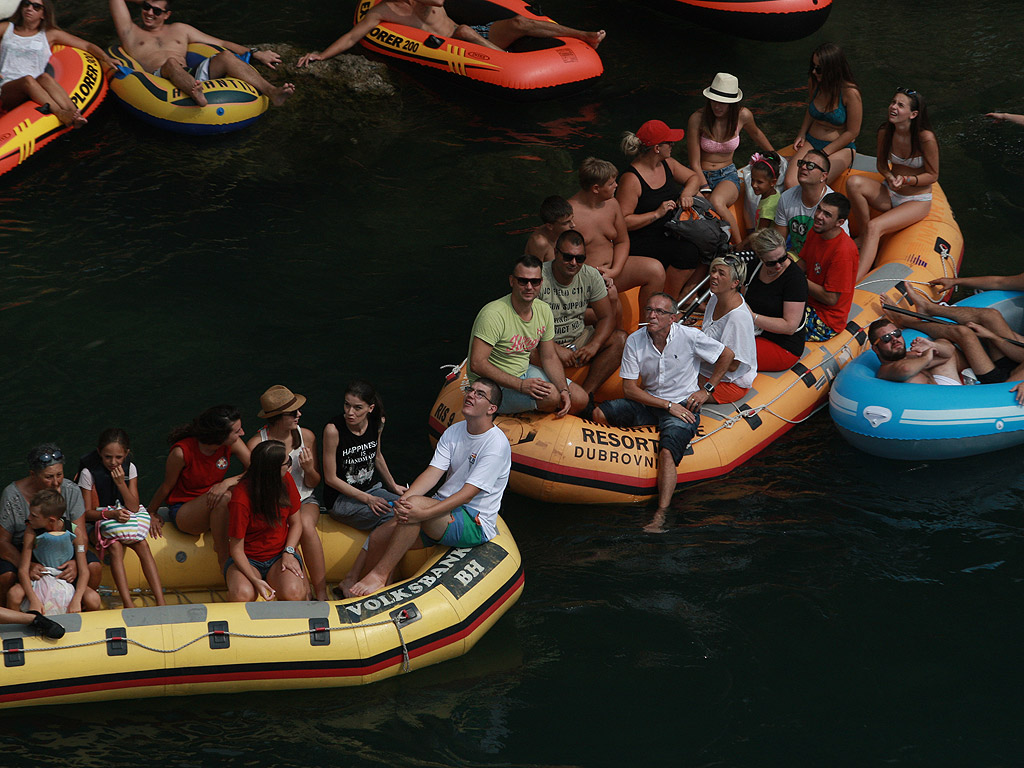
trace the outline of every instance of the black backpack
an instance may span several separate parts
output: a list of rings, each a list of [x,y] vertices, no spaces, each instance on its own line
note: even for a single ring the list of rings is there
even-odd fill
[[[730,240],[729,235],[724,228],[724,223],[705,198],[694,196],[692,209],[677,209],[670,220],[665,223],[665,227],[673,236],[690,241],[697,247],[704,261],[708,263],[717,256],[725,253]]]

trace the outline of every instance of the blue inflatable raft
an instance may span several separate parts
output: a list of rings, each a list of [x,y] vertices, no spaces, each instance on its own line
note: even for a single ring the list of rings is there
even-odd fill
[[[898,383],[875,378],[880,362],[874,352],[869,349],[843,368],[832,387],[829,402],[831,416],[843,437],[858,449],[880,457],[910,460],[955,458],[998,450],[1024,443],[1024,407],[1018,406],[1010,383],[958,386]],[[957,305],[996,308],[1003,314],[1010,326],[1020,331],[1024,326],[1024,293],[992,291],[965,298]],[[920,333],[904,331],[907,345]]]

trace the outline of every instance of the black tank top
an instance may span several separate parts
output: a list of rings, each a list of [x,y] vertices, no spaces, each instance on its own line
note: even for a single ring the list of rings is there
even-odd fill
[[[378,450],[378,433],[373,431],[374,425],[370,422],[365,433],[361,436],[354,435],[349,429],[342,414],[328,421],[338,430],[339,439],[336,455],[336,468],[338,477],[359,490],[366,491],[378,481],[375,462]],[[329,510],[340,494],[337,490],[325,483],[325,504]]]
[[[94,451],[80,458],[78,474],[79,478],[83,468],[90,470],[93,481],[93,489],[96,493],[99,507],[107,507],[115,505],[119,500],[120,493],[114,483],[110,472],[103,463],[98,451]],[[127,483],[127,477],[133,458],[129,450],[122,465],[125,472],[125,478]]]
[[[631,173],[637,177],[641,187],[641,191],[634,213],[641,214],[655,211],[665,200],[678,200],[683,189],[683,185],[674,178],[666,160],[661,162],[665,175],[665,183],[657,189],[652,188],[635,168],[630,166],[622,174]],[[639,229],[630,232],[630,239],[638,237],[642,239],[655,235],[659,238],[664,237],[664,224],[671,216],[673,212],[669,213],[655,221]]]

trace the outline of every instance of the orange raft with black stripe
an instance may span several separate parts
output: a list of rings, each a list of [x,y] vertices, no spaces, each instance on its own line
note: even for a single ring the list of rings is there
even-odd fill
[[[802,358],[791,368],[781,372],[759,372],[749,393],[737,403],[703,405],[699,430],[678,466],[678,483],[688,483],[722,475],[759,453],[787,431],[826,405],[830,387],[841,368],[867,347],[866,326],[879,315],[881,301],[906,306],[902,281],[924,281],[957,274],[963,254],[963,239],[943,190],[935,183],[930,213],[924,220],[883,240],[874,269],[857,285],[846,329],[824,343],[807,342]],[[657,495],[658,433],[655,427],[619,428],[604,426],[572,415],[557,420],[553,415],[532,412],[499,417],[495,420],[512,444],[511,490],[537,500],[572,504],[624,504],[641,502]],[[461,416],[466,363],[444,386],[431,411],[428,422],[432,440]],[[636,329],[638,321],[635,290],[623,294],[623,328]],[[846,178],[851,172],[873,174],[874,158],[858,156],[854,169],[841,178],[836,191],[844,191]],[[621,380],[614,375],[597,394],[597,401],[622,396]],[[573,373],[572,379],[582,382],[586,369]],[[734,208],[738,220],[743,222],[743,212]]]
[[[62,124],[55,115],[42,113],[35,102],[27,101],[7,112],[0,114],[0,175],[19,165],[42,147],[72,129]],[[46,70],[67,93],[84,116],[89,117],[99,105],[107,93],[107,84],[99,61],[89,53],[74,47],[55,45]]]
[[[437,547],[410,552],[397,569],[404,577],[371,596],[337,601],[227,603],[204,589],[223,585],[208,536],[184,536],[166,525],[167,539],[150,539],[164,581],[177,587],[167,591],[169,605],[52,616],[67,630],[62,640],[43,639],[23,625],[0,625],[3,665],[0,683],[0,707],[263,690],[339,687],[370,683],[466,654],[522,594],[524,578],[520,554],[506,524],[499,517],[497,537],[474,548]],[[331,579],[340,578],[350,566],[365,536],[323,516],[321,528]],[[131,586],[144,585],[134,554],[125,556]]]
[[[818,30],[826,21],[831,10],[832,0],[654,0],[660,7],[683,16],[693,22],[720,32],[750,39],[770,41],[790,41],[803,38]]]
[[[603,74],[603,64],[596,49],[581,40],[570,38],[521,38],[506,52],[462,40],[440,37],[412,27],[386,22],[374,27],[360,42],[365,48],[392,58],[416,64],[503,96],[529,99],[548,98],[579,89]],[[520,0],[448,0],[444,7],[454,22],[474,26],[518,15],[541,22],[554,23],[549,17],[541,15],[538,8]],[[356,24],[381,0],[362,0],[357,7],[355,18]]]

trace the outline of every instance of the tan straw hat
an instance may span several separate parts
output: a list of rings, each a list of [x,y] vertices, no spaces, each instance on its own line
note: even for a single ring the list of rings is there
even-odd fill
[[[743,95],[738,85],[738,79],[733,75],[726,73],[717,73],[710,87],[705,89],[703,93],[708,99],[724,103],[734,103],[742,100]]]
[[[306,403],[306,396],[297,395],[283,385],[274,385],[261,395],[260,400],[262,409],[258,414],[258,418],[270,418],[288,412],[300,409]]]

